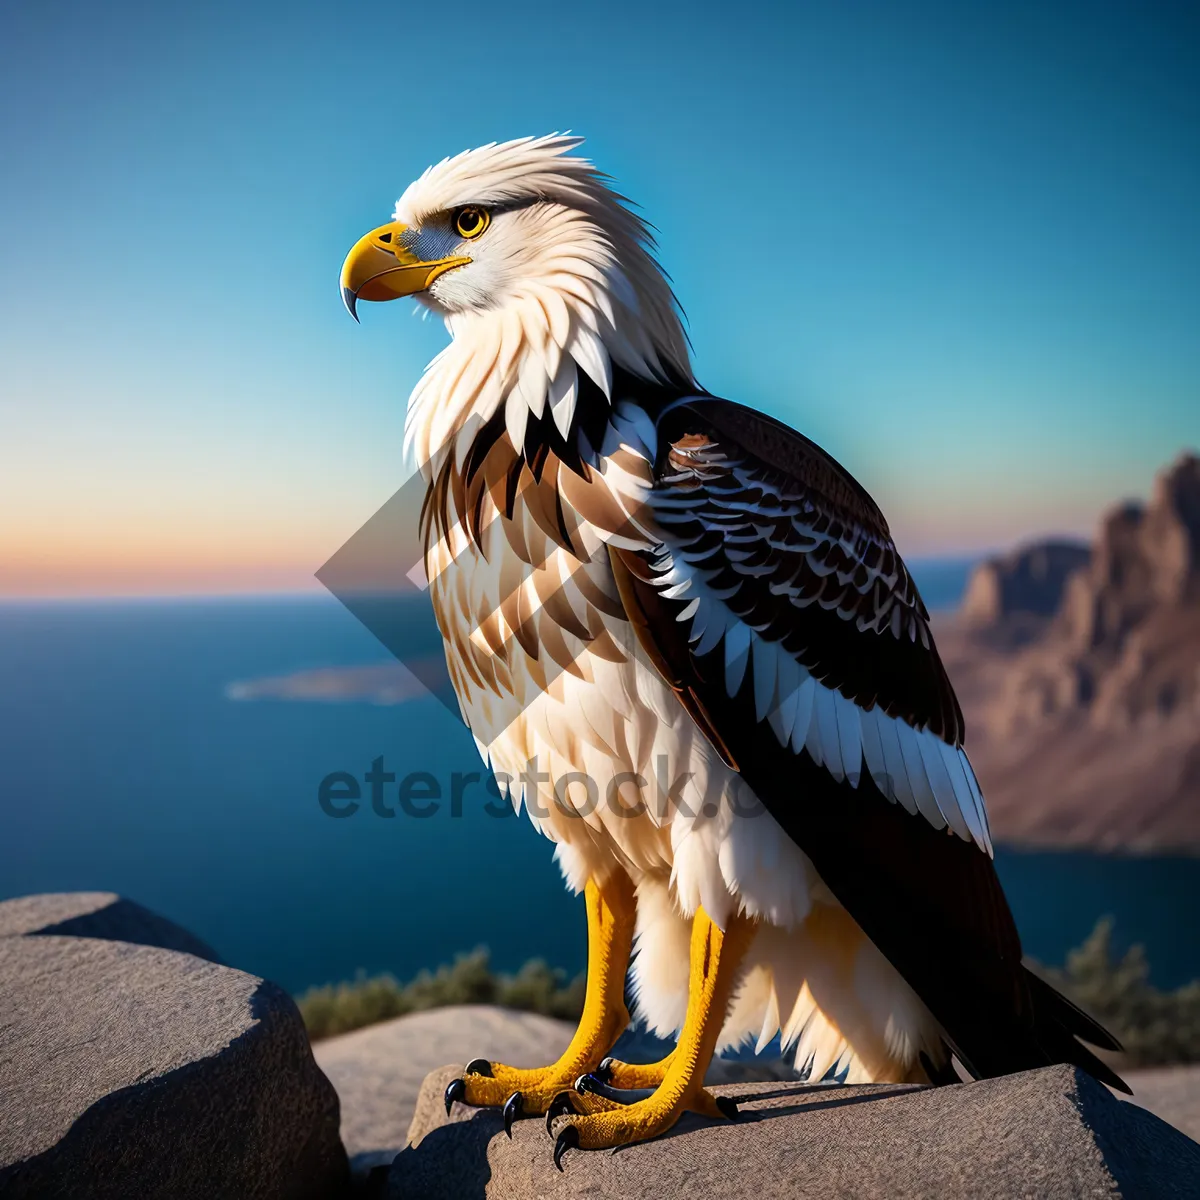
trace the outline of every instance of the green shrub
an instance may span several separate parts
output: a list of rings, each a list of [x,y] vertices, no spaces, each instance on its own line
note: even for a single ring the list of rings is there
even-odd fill
[[[1171,991],[1161,991],[1149,982],[1149,967],[1143,947],[1135,944],[1120,957],[1113,956],[1111,918],[1101,919],[1084,943],[1069,953],[1064,968],[1048,968],[1032,963],[1034,969],[1112,1032],[1123,1043],[1129,1065],[1150,1065],[1200,1061],[1200,979]]]
[[[578,1020],[583,1008],[585,977],[581,974],[564,987],[564,972],[549,967],[542,959],[534,959],[526,963],[514,977],[501,977],[496,1002],[506,1007],[539,1013],[567,1021]]]
[[[493,1004],[568,1020],[576,1020],[582,1010],[584,981],[582,974],[568,984],[564,972],[551,968],[540,960],[528,961],[514,977],[492,972],[488,950],[482,948],[457,957],[453,964],[441,966],[434,972],[423,971],[406,985],[387,974],[369,978],[362,973],[353,981],[312,988],[296,999],[310,1036],[314,1041],[412,1012],[458,1004]]]

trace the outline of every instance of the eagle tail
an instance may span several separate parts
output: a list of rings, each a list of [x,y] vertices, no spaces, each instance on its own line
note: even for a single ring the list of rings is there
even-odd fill
[[[1082,1042],[1113,1052],[1122,1050],[1121,1043],[1097,1022],[1043,979],[1026,969],[1027,980],[1035,1016],[1035,1037],[1051,1062],[1066,1062],[1082,1068],[1099,1081],[1127,1094],[1132,1094],[1132,1090],[1124,1080]]]
[[[1081,1068],[1097,1080],[1127,1094],[1132,1094],[1132,1088],[1084,1042],[1101,1049],[1116,1052],[1122,1049],[1118,1040],[1071,1001],[1040,977],[1021,967],[1029,1002],[1023,1016],[1014,1021],[997,1022],[995,1013],[986,1026],[962,1027],[946,1041],[968,1071],[977,1078],[990,1078],[1058,1064],[1068,1064]]]

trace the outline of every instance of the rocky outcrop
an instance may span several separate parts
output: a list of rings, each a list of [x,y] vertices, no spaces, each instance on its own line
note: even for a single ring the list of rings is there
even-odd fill
[[[0,902],[0,936],[60,935],[120,941],[178,951],[213,962],[221,961],[213,949],[186,929],[130,900],[108,892],[68,892],[30,895]]]
[[[519,1013],[484,1005],[461,1005],[414,1013],[315,1043],[314,1058],[338,1091],[342,1113],[341,1136],[358,1175],[379,1164],[391,1162],[404,1146],[422,1083],[429,1072],[458,1053],[479,1054],[517,1066],[536,1066],[553,1060],[568,1044],[575,1028],[564,1022],[529,1013]]]
[[[969,580],[961,609],[964,622],[971,628],[983,630],[1011,628],[1019,623],[1024,627],[1035,627],[1037,618],[1048,619],[1058,611],[1068,579],[1074,574],[1086,569],[1091,559],[1091,548],[1083,542],[1059,541],[1043,541],[1024,547],[1006,556],[989,559],[975,568]]]
[[[1070,575],[1054,623],[1035,650],[1015,665],[1007,692],[1009,712],[996,714],[1009,731],[1024,719],[1071,711],[1086,712],[1091,724],[1107,727],[1162,720],[1182,709],[1200,714],[1200,458],[1187,454],[1158,478],[1149,505],[1122,504],[1103,518],[1089,566]]]
[[[541,1120],[517,1122],[511,1143],[500,1131],[500,1114],[456,1107],[448,1120],[441,1101],[446,1083],[461,1067],[434,1070],[417,1089],[416,1072],[432,1055],[475,1051],[529,1066],[552,1059],[569,1040],[569,1024],[473,1005],[417,1014],[323,1043],[318,1052],[345,1101],[344,1128],[359,1161],[359,1194],[419,1200],[497,1196],[681,1197],[1063,1195],[1183,1196],[1200,1171],[1200,1147],[1149,1114],[1117,1101],[1091,1080],[1065,1067],[947,1089],[798,1085],[779,1061],[717,1062],[707,1081],[738,1100],[744,1113],[735,1125],[685,1118],[669,1136],[611,1154],[571,1154],[560,1177]],[[339,1131],[339,1098],[315,1062],[293,1001],[271,983],[177,950],[45,931],[96,912],[130,916],[129,932],[174,939],[170,923],[113,898],[51,896],[0,906],[0,1197],[75,1198],[339,1197],[352,1185]],[[1159,1101],[1193,1112],[1191,1084],[1175,1076],[1158,1080]],[[661,1055],[661,1044],[628,1036],[617,1050],[628,1059]],[[773,1082],[719,1082],[748,1076]]]
[[[1200,458],[1188,453],[1159,475],[1148,504],[1122,503],[1103,518],[1088,562],[1064,573],[1070,559],[1057,544],[1045,547],[1045,582],[1036,604],[1048,606],[1057,580],[1061,598],[1048,614],[1019,599],[1021,587],[1040,551],[1029,547],[1003,564],[987,564],[977,572],[958,620],[936,625],[937,642],[965,709],[970,753],[987,797],[994,834],[1001,840],[1122,850],[1200,849],[1200,607]],[[1022,632],[1012,637],[1013,621]]]
[[[6,932],[38,935],[0,937],[0,1198],[106,1198],[327,1197],[339,1195],[348,1182],[347,1160],[338,1135],[339,1111],[336,1093],[314,1062],[302,1021],[291,998],[274,984],[191,954],[97,937],[49,935],[35,915],[39,905],[9,902],[4,908]],[[114,909],[137,917],[130,925],[166,938],[171,923],[146,922],[144,909],[53,897],[58,922],[84,921],[89,913]],[[35,919],[17,921],[20,911]]]
[[[472,1200],[486,1196],[651,1200],[694,1200],[700,1196],[775,1198],[889,1197],[1136,1197],[1140,1200],[1193,1196],[1200,1173],[1200,1146],[1149,1113],[1121,1101],[1080,1071],[1063,1066],[952,1087],[806,1085],[794,1082],[719,1086],[718,1093],[735,1097],[741,1112],[736,1122],[708,1122],[688,1115],[664,1138],[606,1153],[568,1152],[561,1176],[552,1165],[552,1143],[540,1119],[516,1122],[511,1141],[503,1136],[500,1113],[456,1108],[448,1121],[442,1105],[442,1090],[460,1068],[444,1068],[426,1080],[410,1132],[412,1146],[395,1159],[383,1192],[396,1200]]]
[[[1200,458],[1188,455],[1159,477],[1148,506],[1126,505],[1110,514],[1102,526],[1092,568],[1071,583],[1061,613],[1059,638],[1067,664],[1077,680],[1076,698],[1090,713],[1094,724],[1111,727],[1165,719],[1180,711],[1200,715]]]

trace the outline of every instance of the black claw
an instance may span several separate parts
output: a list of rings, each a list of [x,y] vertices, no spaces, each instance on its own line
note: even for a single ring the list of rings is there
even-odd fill
[[[451,1113],[452,1105],[457,1100],[461,1101],[465,1095],[466,1087],[464,1079],[458,1078],[451,1081],[447,1087],[444,1094],[446,1113],[448,1117]]]
[[[600,1089],[597,1085],[603,1082],[594,1075],[585,1073],[577,1078],[574,1084],[575,1091],[582,1093],[600,1094]]]
[[[506,1135],[511,1139],[512,1135],[511,1131],[514,1120],[523,1116],[523,1099],[520,1092],[514,1092],[508,1099],[503,1108],[503,1124]]]
[[[563,1172],[562,1159],[567,1149],[578,1149],[580,1140],[578,1129],[573,1125],[566,1125],[559,1134],[556,1140],[553,1157],[556,1168]]]
[[[715,1102],[718,1109],[730,1120],[735,1120],[738,1115],[738,1106],[736,1102],[733,1098],[726,1096],[720,1096],[715,1098]]]
[[[601,1061],[599,1065],[593,1073],[597,1078],[606,1083],[611,1082],[615,1060],[612,1056],[608,1056]]]
[[[557,1094],[553,1099],[547,1109],[546,1116],[546,1128],[548,1135],[553,1133],[553,1122],[557,1117],[565,1115],[577,1115],[575,1109],[568,1092],[564,1091]]]
[[[465,1066],[465,1074],[473,1074],[488,1077],[493,1077],[493,1074],[490,1061],[484,1058],[475,1058]]]

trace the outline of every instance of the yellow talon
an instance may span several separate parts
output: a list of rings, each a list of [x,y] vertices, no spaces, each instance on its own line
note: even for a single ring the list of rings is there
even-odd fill
[[[723,932],[700,908],[694,919],[692,929],[688,1009],[676,1050],[661,1063],[643,1068],[645,1078],[665,1064],[662,1078],[652,1096],[629,1105],[566,1119],[570,1122],[560,1126],[555,1148],[555,1162],[559,1166],[567,1148],[604,1149],[652,1138],[670,1129],[684,1112],[689,1110],[711,1117],[727,1117],[736,1114],[736,1106],[713,1097],[702,1085],[730,1002],[738,968],[754,936],[757,923],[743,916],[733,916]],[[621,1078],[635,1078],[636,1066]]]
[[[476,1107],[504,1107],[506,1129],[516,1116],[544,1114],[558,1094],[570,1089],[581,1075],[593,1071],[630,1022],[624,1002],[624,984],[632,948],[636,902],[633,884],[623,872],[600,884],[589,881],[585,888],[588,928],[588,962],[584,1009],[572,1041],[556,1063],[543,1068],[519,1069],[478,1059],[469,1063],[462,1078],[452,1081],[446,1092],[447,1111],[455,1100]],[[591,1112],[592,1108],[576,1097],[577,1111]]]

